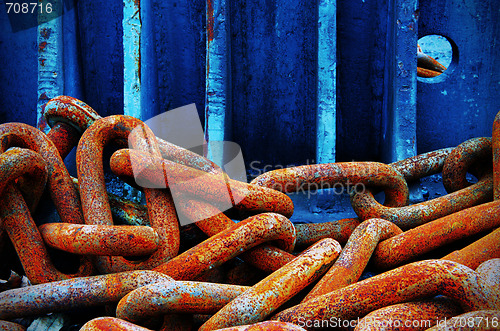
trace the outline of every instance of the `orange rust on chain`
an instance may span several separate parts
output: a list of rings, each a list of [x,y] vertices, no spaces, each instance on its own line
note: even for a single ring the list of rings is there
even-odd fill
[[[0,176],[2,180],[3,194],[0,204],[0,216],[2,229],[6,231],[17,253],[24,270],[29,280],[33,283],[41,283],[85,275],[89,275],[93,270],[89,260],[83,260],[77,273],[69,275],[59,272],[51,262],[42,238],[33,219],[26,203],[15,183],[15,177],[9,176],[9,172],[15,175],[26,173],[19,167],[26,167],[27,170],[32,169],[39,175],[41,180],[40,184],[44,184],[47,174],[45,164],[39,154],[32,151],[18,148],[11,148],[0,155],[0,168],[8,171]]]
[[[401,326],[401,329],[418,329],[424,327],[431,327],[439,321],[443,321],[457,315],[462,313],[463,311],[458,305],[448,298],[444,297],[437,297],[433,299],[409,302],[392,305],[373,311],[362,318],[356,326],[355,331],[383,330],[387,330],[389,325],[396,326]],[[411,325],[407,325],[409,320]],[[414,321],[419,322],[416,325]]]
[[[459,250],[453,252],[443,257],[442,259],[458,262],[473,269],[477,268],[480,264],[490,259],[496,258],[500,258],[500,228],[497,228],[487,235],[471,244]]]
[[[277,314],[273,319],[297,324],[301,320],[319,321],[332,319],[337,320],[352,320],[365,315],[370,312],[390,305],[442,294],[456,301],[464,311],[471,311],[481,309],[491,309],[489,301],[491,297],[486,293],[483,285],[478,283],[478,274],[473,270],[455,262],[440,260],[425,260],[405,265],[310,300],[285,310]]]
[[[255,324],[232,327],[220,329],[217,331],[306,331],[301,327],[291,323],[280,322],[276,321],[265,321],[263,322],[255,323]]]
[[[46,314],[52,312],[63,311],[80,308],[100,306],[117,302],[130,292],[140,287],[159,282],[172,282],[173,279],[165,275],[151,271],[129,271],[115,274],[83,277],[36,285],[0,292],[0,319],[9,319]]]
[[[122,298],[118,304],[116,312],[117,317],[131,322],[141,324],[141,322],[156,316],[179,313],[206,314],[214,314],[229,302],[249,289],[251,287],[244,286],[188,281],[176,281],[172,282],[161,282],[141,287],[131,292]]]
[[[144,137],[131,137],[131,143],[139,145],[143,149],[151,149],[155,156],[160,153],[156,144],[156,139],[150,129],[141,121],[132,117],[120,115],[116,115],[100,119],[93,123],[84,133],[79,143],[76,156],[81,200],[86,223],[96,225],[113,225],[111,209],[108,201],[104,179],[103,162],[102,158],[104,146],[115,139],[128,139],[132,130],[139,128],[137,132],[144,133]],[[122,257],[96,257],[97,266],[100,271],[108,273],[134,269],[150,269],[170,259],[177,254],[179,247],[179,229],[172,198],[169,192],[162,190],[145,188],[144,191],[148,208],[148,214],[151,225],[159,235],[160,241],[158,249],[145,260],[137,262],[128,261]]]
[[[151,254],[158,248],[159,240],[158,234],[149,226],[120,226],[98,225],[80,225],[64,223],[48,223],[40,226],[39,230],[46,244],[52,247],[75,254],[98,255],[123,256],[138,256]]]
[[[384,189],[386,196],[385,205],[393,207],[407,205],[408,201],[408,188],[406,182],[398,172],[388,165],[374,162],[346,162],[342,163],[337,163],[319,164],[300,166],[275,170],[262,174],[256,178],[250,183],[270,188],[286,193],[325,188],[335,188],[335,184],[341,184],[348,187],[348,191],[356,191],[357,185],[361,185],[363,189],[367,186],[373,186]],[[354,187],[349,188],[350,184]]]
[[[414,228],[421,225],[474,206],[491,201],[493,190],[493,179],[491,174],[487,174],[478,182],[470,186],[455,192],[430,200],[408,206],[400,207],[387,207],[376,201],[373,195],[369,190],[364,193],[355,194],[351,196],[351,204],[358,217],[363,220],[371,218],[382,218],[391,221],[404,230]]]
[[[151,330],[134,324],[114,317],[100,317],[91,320],[84,324],[80,330],[81,331],[153,331]]]
[[[47,189],[48,189],[57,211],[62,221],[67,223],[84,224],[84,219],[82,213],[77,191],[73,185],[71,178],[55,145],[48,139],[46,135],[37,129],[28,125],[20,123],[6,123],[0,125],[0,153],[11,147],[20,147],[30,149],[40,154],[47,163],[48,175]]]
[[[201,274],[205,270],[216,267],[247,250],[256,246],[266,241],[272,241],[278,246],[287,251],[293,251],[295,240],[295,229],[290,221],[285,217],[281,215],[272,213],[263,213],[246,219],[219,233],[163,264],[153,269],[166,274],[177,280],[190,280],[195,278]]]
[[[179,210],[194,222],[203,232],[209,236],[215,235],[233,226],[235,222],[221,212],[215,207],[203,201],[189,200],[187,201],[179,201],[178,206]],[[292,260],[295,256],[281,249],[275,247],[265,243],[252,249],[242,253],[240,257],[260,269],[269,272],[273,272]]]
[[[328,238],[334,239],[341,244],[345,244],[348,240],[354,230],[360,223],[359,218],[348,218],[335,221],[322,223],[316,223],[294,224],[296,229],[297,236],[296,243],[297,247],[309,246],[321,239]]]
[[[496,200],[500,199],[500,112],[498,112],[495,117],[493,122],[492,133],[492,139],[493,161],[493,166],[494,188],[494,199]]]
[[[340,253],[341,249],[340,245],[333,239],[327,238],[321,240],[306,250],[295,259],[270,275],[233,300],[221,309],[199,328],[200,331],[213,330],[220,328],[254,323],[262,321],[277,309],[284,303],[317,279],[329,268]]]
[[[500,326],[500,310],[478,310],[469,312],[452,317],[443,321],[439,324],[427,329],[427,331],[466,331],[483,330],[481,331],[490,330],[497,330]]]
[[[338,258],[330,269],[319,281],[303,300],[305,302],[320,295],[324,294],[349,285],[356,282],[359,278],[364,270],[375,248],[379,241],[389,238],[403,232],[397,226],[390,222],[382,219],[370,219],[360,224],[353,232]]]
[[[19,187],[23,194],[31,212],[34,212],[44,190],[47,180],[48,175],[47,166],[41,155],[31,150],[13,147],[0,155],[0,196],[4,196],[4,191],[8,185],[15,181],[20,185],[23,178],[22,185],[27,187]]]
[[[480,138],[473,138],[462,143],[455,148],[446,159],[444,164],[442,173],[443,179],[443,184],[447,192],[450,193],[462,189],[471,185],[466,178],[466,174],[474,164],[480,163],[490,165],[492,152],[491,138],[482,137]]]
[[[407,158],[390,164],[390,166],[399,172],[404,178],[408,182],[414,181],[424,177],[432,175],[441,172],[446,159],[450,154],[454,148],[446,148]]]
[[[379,243],[373,254],[372,260],[377,267],[381,269],[388,269],[406,262],[432,250],[445,245],[478,233],[490,230],[500,226],[500,218],[497,216],[500,211],[500,201],[495,201],[488,203],[462,210],[458,212],[419,226],[383,241]]]
[[[256,213],[261,212],[274,212],[289,217],[293,214],[293,204],[290,198],[284,194],[265,188],[231,179],[222,173],[216,175],[208,173],[163,159],[156,158],[138,150],[124,149],[114,152],[110,162],[110,167],[115,174],[125,179],[135,176],[154,185],[164,184],[169,185],[175,184],[177,189],[181,189],[190,194],[195,195],[197,199],[202,199],[217,205],[222,204],[226,205],[236,201],[235,208]],[[227,194],[220,194],[227,191],[233,201],[228,201]]]
[[[44,111],[45,120],[51,128],[47,135],[56,146],[59,151],[63,160],[77,144],[82,133],[96,120],[100,117],[91,107],[78,99],[67,96],[59,96],[49,100],[45,106]]]

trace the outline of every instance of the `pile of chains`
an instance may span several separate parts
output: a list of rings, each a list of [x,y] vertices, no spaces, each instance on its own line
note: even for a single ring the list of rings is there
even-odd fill
[[[61,96],[47,102],[45,116],[51,128],[48,134],[23,123],[0,124],[0,250],[14,249],[29,285],[23,286],[11,279],[0,284],[0,330],[25,330],[18,320],[59,312],[98,311],[103,313],[80,323],[81,330],[295,330],[338,327],[358,330],[401,329],[410,321],[427,320],[431,324],[411,325],[415,329],[495,329],[500,325],[500,112],[494,120],[492,138],[477,138],[466,141],[455,148],[442,149],[390,164],[371,162],[353,162],[307,165],[275,170],[261,174],[249,183],[231,179],[216,165],[208,159],[156,137],[144,123],[133,117],[117,115],[102,118],[88,105],[71,97]],[[358,217],[323,223],[293,224],[290,220],[294,206],[287,193],[348,183],[365,185],[366,191],[350,193],[351,204]],[[117,147],[109,160],[109,168],[118,177],[142,190],[146,205],[130,202],[107,192],[103,158],[105,147],[111,144]],[[441,172],[447,195],[410,205],[408,183]],[[43,199],[52,200],[60,219],[39,225],[32,217]],[[56,267],[49,250],[63,251],[79,263],[72,272],[64,272]],[[77,179],[71,177],[63,160],[76,145]],[[222,193],[230,190],[233,208],[223,212],[218,208]],[[175,181],[187,193],[174,203],[169,182]],[[445,255],[440,250],[467,240],[468,245]],[[377,275],[359,280],[368,264],[377,270]],[[195,224],[179,226],[180,214]],[[373,196],[381,191],[386,195],[382,205]],[[478,182],[469,183],[466,173],[474,174]],[[138,179],[151,185],[138,187]]]

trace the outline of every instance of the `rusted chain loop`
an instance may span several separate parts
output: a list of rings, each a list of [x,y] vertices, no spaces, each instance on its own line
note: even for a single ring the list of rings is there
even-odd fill
[[[64,311],[77,308],[100,306],[117,302],[130,292],[140,287],[159,282],[172,282],[172,278],[157,272],[149,271],[131,271],[121,273],[77,278],[30,286],[0,292],[0,319],[12,319],[22,317],[42,315],[51,312]]]
[[[500,207],[500,202],[495,201],[459,211],[409,230],[379,243],[373,254],[372,260],[375,266],[385,270],[402,264],[432,250],[450,243],[472,235],[493,229],[500,226],[500,219],[498,215]]]
[[[41,283],[81,276],[89,275],[93,270],[89,259],[82,259],[79,270],[74,274],[65,274],[57,270],[52,263],[49,256],[42,238],[35,223],[32,218],[31,213],[19,190],[14,183],[15,177],[9,176],[9,171],[15,175],[26,174],[20,167],[36,170],[32,175],[40,176],[40,182],[37,184],[43,185],[47,177],[47,171],[46,164],[38,153],[29,150],[18,148],[11,148],[4,153],[0,154],[0,168],[4,168],[7,172],[0,175],[2,181],[3,193],[0,202],[0,216],[2,229],[6,231],[16,251],[28,279],[33,283]]]
[[[360,223],[359,218],[347,218],[336,221],[321,223],[314,223],[294,224],[295,226],[297,235],[296,246],[299,247],[309,246],[321,239],[330,238],[337,240],[341,244],[345,244],[348,240],[354,230]]]
[[[139,120],[128,116],[116,115],[100,119],[92,124],[84,133],[78,145],[76,158],[81,200],[86,223],[92,225],[113,225],[111,209],[107,197],[104,177],[103,162],[102,158],[104,146],[116,139],[128,139],[130,134],[134,129],[139,128],[146,134],[142,139],[147,139],[155,154],[159,154],[153,134],[150,129]],[[170,259],[177,254],[179,247],[179,232],[178,223],[172,199],[169,193],[156,189],[145,188],[144,191],[148,208],[148,212],[150,223],[160,237],[160,244],[158,249],[144,261],[129,261],[122,257],[96,257],[98,270],[107,273],[136,269],[150,269]]]
[[[182,190],[192,195],[198,199],[202,199],[217,206],[234,206],[235,208],[255,213],[264,212],[274,212],[289,217],[293,214],[293,204],[290,198],[284,194],[273,190],[249,184],[228,178],[225,174],[210,174],[166,160],[159,159],[138,150],[123,149],[115,152],[111,158],[110,167],[115,174],[126,180],[135,174],[139,174],[137,178],[152,184],[169,186],[175,184],[177,190]]]
[[[474,206],[491,201],[493,189],[493,180],[491,174],[488,174],[478,182],[468,187],[452,193],[430,200],[408,206],[390,208],[382,205],[376,201],[371,192],[367,191],[365,193],[355,194],[351,196],[351,203],[354,210],[360,219],[365,220],[371,218],[382,218],[391,221],[404,230],[414,228],[432,221]]]
[[[267,172],[255,178],[251,183],[257,185],[274,189],[284,193],[299,192],[305,190],[311,190],[329,188],[336,188],[339,184],[342,188],[347,187],[347,191],[364,191],[366,187],[376,187],[384,190],[386,196],[385,205],[390,207],[403,206],[408,204],[408,188],[406,182],[399,173],[389,166],[385,164],[373,162],[347,162],[343,163],[335,163],[308,165],[280,169]]]
[[[455,331],[496,330],[500,327],[500,310],[478,310],[458,315],[443,321],[444,322],[427,329],[427,331]]]
[[[493,166],[494,188],[494,200],[500,199],[500,112],[498,112],[495,117],[493,122],[492,135]]]
[[[86,225],[62,223],[45,223],[38,228],[46,244],[52,247],[75,254],[90,255],[131,256],[141,256],[154,253],[158,249],[159,239],[158,234],[150,226],[120,226],[98,225]]]
[[[287,251],[293,251],[295,240],[295,229],[292,223],[285,217],[279,214],[269,213],[263,213],[246,219],[219,233],[163,264],[153,269],[166,274],[177,280],[191,280],[197,277],[205,270],[216,267],[247,250],[260,244],[267,241],[273,241],[275,245]]]
[[[390,328],[397,329],[420,329],[432,326],[441,321],[445,320],[462,313],[462,309],[450,299],[445,297],[439,297],[429,300],[416,301],[397,304],[385,307],[371,312],[361,319],[359,321],[354,330],[357,331],[381,330],[386,330]]]
[[[62,158],[65,158],[73,148],[77,145],[82,133],[95,121],[100,117],[92,108],[83,102],[75,98],[67,96],[58,96],[50,100],[46,103],[44,116],[48,124],[51,128],[47,135],[54,143],[59,151]]]
[[[277,330],[284,331],[304,331],[306,330],[297,325],[290,323],[281,322],[273,321],[265,321],[263,322],[255,323],[255,324],[232,327],[220,329],[217,331],[279,331]]]
[[[7,123],[0,125],[0,153],[5,151],[11,147],[18,147],[30,149],[40,154],[47,163],[48,177],[47,187],[62,222],[78,224],[84,224],[84,219],[82,213],[77,191],[73,185],[69,174],[57,149],[47,136],[37,129],[28,125],[20,123]]]
[[[399,172],[404,178],[408,182],[414,181],[421,178],[436,174],[442,171],[444,163],[446,159],[453,149],[454,148],[446,148],[437,150],[407,158],[390,164],[390,166]]]
[[[190,200],[186,201],[178,201],[177,206],[180,212],[184,214],[189,219],[208,236],[213,236],[235,225],[235,222],[217,209],[217,208],[206,202],[198,200]],[[295,256],[279,248],[270,245],[265,243],[242,253],[240,257],[260,269],[268,272],[272,272],[280,268],[295,258]]]
[[[0,196],[4,196],[4,192],[6,187],[21,177],[28,178],[24,183],[30,185],[24,190],[22,190],[26,201],[30,206],[29,210],[33,213],[44,190],[48,177],[47,164],[40,154],[28,149],[24,149],[16,147],[12,147],[0,155]],[[27,189],[32,190],[26,196],[25,192]]]
[[[111,331],[109,330],[118,331],[153,331],[151,330],[134,324],[114,317],[100,317],[91,320],[84,324],[80,330],[81,331]]]
[[[492,147],[491,138],[483,137],[479,138],[473,138],[462,143],[455,148],[446,159],[443,168],[442,174],[443,180],[443,184],[447,192],[451,193],[472,185],[466,180],[466,173],[470,170],[473,165],[479,163],[490,162],[492,153]]]
[[[328,271],[319,281],[303,300],[305,302],[320,295],[328,293],[356,282],[359,278],[364,270],[375,248],[379,242],[394,236],[403,232],[397,226],[390,222],[382,219],[371,219],[362,223],[354,230],[347,243],[342,250],[339,257]]]
[[[450,253],[442,258],[443,259],[457,262],[467,266],[473,269],[477,268],[482,263],[490,259],[496,258],[500,258],[500,227],[489,233],[489,234],[465,247],[459,250]]]
[[[172,282],[161,282],[141,287],[129,293],[121,299],[117,306],[116,317],[135,323],[142,324],[140,322],[156,316],[178,313],[214,314],[229,302],[250,288],[247,286],[242,286],[212,283],[188,281],[176,281]]]
[[[440,294],[447,296],[456,301],[464,311],[471,311],[481,309],[490,309],[489,298],[484,292],[484,288],[478,282],[477,273],[471,269],[455,262],[440,260],[425,260],[405,265],[310,300],[285,310],[277,314],[273,319],[296,324],[300,321],[318,321],[331,319],[345,321],[350,321],[377,309],[399,303]]]
[[[329,268],[340,253],[341,249],[340,245],[333,239],[326,238],[321,240],[306,250],[295,259],[270,275],[233,300],[221,309],[199,328],[200,331],[213,330],[220,328],[254,323],[263,321],[263,320],[289,299],[321,276]]]

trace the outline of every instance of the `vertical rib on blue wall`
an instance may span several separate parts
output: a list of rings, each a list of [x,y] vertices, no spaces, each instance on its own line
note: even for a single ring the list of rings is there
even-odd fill
[[[123,114],[142,119],[141,94],[141,34],[142,30],[140,0],[124,0],[123,5],[123,53],[124,57],[123,70],[123,89],[124,107]]]
[[[384,162],[392,162],[416,155],[416,69],[417,21],[418,17],[417,0],[393,0],[394,11],[389,11],[388,20],[389,42],[387,46],[387,65],[389,65],[387,84],[386,86],[388,98],[386,113],[387,113],[387,129],[384,133],[385,139],[382,149]]]
[[[158,22],[156,22],[152,4],[152,0],[140,0],[141,20],[141,24],[140,49],[141,53],[140,58],[141,82],[141,91],[140,95],[141,99],[141,119],[146,120],[157,115],[159,107],[158,100],[158,82],[156,58],[155,30],[154,25]]]
[[[65,8],[65,12],[62,18],[63,29],[64,65],[64,94],[82,100],[84,100],[82,76],[82,65],[80,55],[80,43],[78,29],[79,22],[77,13],[78,9],[76,5],[77,0],[73,0],[73,5],[69,8]]]
[[[42,131],[47,132],[50,130],[44,118],[44,107],[48,100],[59,95],[62,95],[64,90],[64,81],[63,58],[64,51],[63,38],[62,17],[60,16],[51,20],[46,20],[47,12],[38,13],[38,21],[48,21],[38,25],[38,91],[37,114],[37,125]],[[52,10],[61,12],[63,8],[56,8],[59,6],[63,6],[63,2],[56,2]]]
[[[317,131],[316,136],[316,163],[324,163],[335,162],[336,150],[336,49],[337,38],[336,33],[336,0],[320,0],[318,7],[318,71],[317,109],[316,120]]]
[[[205,139],[209,144],[213,141],[223,141],[228,140],[230,134],[228,131],[231,125],[230,72],[230,66],[229,21],[229,3],[225,0],[207,0],[206,15],[207,23],[207,27],[206,79],[205,112]],[[219,164],[221,160],[212,160]]]

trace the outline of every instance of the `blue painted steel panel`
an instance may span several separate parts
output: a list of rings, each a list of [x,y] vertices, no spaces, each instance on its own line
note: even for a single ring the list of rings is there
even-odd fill
[[[428,83],[423,80],[418,81],[418,152],[420,153],[439,148],[455,146],[470,138],[480,136],[491,136],[492,123],[495,115],[500,109],[500,58],[498,50],[500,49],[500,2],[496,0],[482,1],[442,0],[420,0],[419,37],[431,34],[442,35],[450,39],[455,48],[452,63],[447,71],[440,76],[433,78],[433,83]]]
[[[236,1],[232,3],[231,23],[232,80],[233,140],[242,146],[248,170],[253,161],[254,167],[272,166],[312,162],[315,157],[316,131],[317,55],[317,3],[313,1],[300,1],[288,2],[268,0],[263,1]]]

